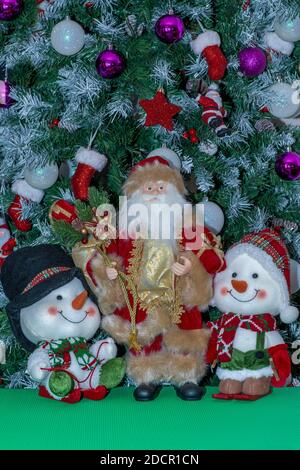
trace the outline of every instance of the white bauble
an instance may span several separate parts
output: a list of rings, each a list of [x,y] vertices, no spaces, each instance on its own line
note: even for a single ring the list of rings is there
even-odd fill
[[[84,45],[85,39],[85,34],[83,28],[76,22],[67,18],[55,25],[51,33],[51,42],[54,49],[59,53],[66,56],[70,56],[76,54],[81,50]]]
[[[163,147],[155,149],[148,154],[147,158],[157,156],[159,156],[165,159],[175,168],[180,171],[181,167],[181,162],[179,157],[176,152],[168,148],[163,146]]]
[[[74,300],[86,290],[82,283],[78,278],[74,278],[72,281],[54,290],[40,300],[29,306],[21,309],[20,317],[22,332],[28,340],[35,344],[42,340],[57,339],[78,336],[88,339],[92,338],[100,326],[100,314],[96,305],[91,299],[87,297],[82,305],[74,307]]]
[[[269,97],[269,101],[267,105],[271,114],[276,117],[281,118],[287,118],[296,117],[300,112],[300,102],[298,94],[298,91],[289,84],[280,82],[272,85],[268,90]]]
[[[33,168],[27,168],[24,173],[25,180],[28,184],[34,188],[43,190],[48,188],[52,186],[57,180],[58,176],[58,166],[54,163],[48,164],[43,167]]]
[[[280,38],[286,41],[295,42],[300,40],[300,16],[295,17],[297,18],[285,20],[281,20],[278,18],[275,23],[274,26],[275,31]]]
[[[216,234],[220,233],[224,225],[225,217],[224,219],[224,214],[221,208],[218,204],[215,203],[205,199],[201,203],[204,207],[204,225],[215,234]]]

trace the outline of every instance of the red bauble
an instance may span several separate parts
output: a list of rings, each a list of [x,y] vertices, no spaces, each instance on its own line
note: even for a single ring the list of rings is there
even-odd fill
[[[169,102],[168,101],[165,95],[162,91],[157,91],[153,99],[144,99],[139,102],[141,106],[145,111],[147,115],[146,117],[145,126],[149,126],[160,125],[169,131],[173,131],[173,117],[180,112],[182,108]]]

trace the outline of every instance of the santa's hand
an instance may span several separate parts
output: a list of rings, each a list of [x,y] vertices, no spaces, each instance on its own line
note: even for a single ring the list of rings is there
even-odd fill
[[[113,339],[109,337],[105,339],[98,341],[91,346],[89,350],[91,354],[93,354],[97,359],[97,360],[103,364],[117,355],[117,348],[115,343]]]
[[[27,365],[27,372],[34,381],[40,382],[46,378],[50,371],[44,369],[49,369],[50,365],[48,354],[48,352],[44,350],[35,350],[29,357]]]
[[[191,270],[192,264],[190,260],[182,256],[181,258],[179,259],[183,261],[183,264],[178,262],[174,263],[171,268],[174,274],[178,276],[182,276],[188,274]]]
[[[118,271],[114,268],[107,267],[106,269],[106,273],[109,280],[114,280],[116,279],[118,275]]]

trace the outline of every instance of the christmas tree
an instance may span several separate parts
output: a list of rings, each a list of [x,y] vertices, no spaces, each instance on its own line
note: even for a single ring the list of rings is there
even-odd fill
[[[298,0],[181,0],[168,1],[82,0],[13,0],[6,2],[0,0],[0,52],[2,70],[0,124],[1,212],[18,247],[48,243],[60,243],[69,251],[75,242],[82,239],[82,233],[65,221],[49,220],[49,212],[54,203],[75,204],[81,219],[90,220],[93,208],[105,200],[117,204],[123,182],[131,167],[156,148],[164,145],[178,153],[191,201],[200,203],[206,197],[221,207],[226,218],[222,234],[224,249],[250,231],[257,231],[271,225],[281,225],[292,258],[300,260],[299,206],[300,122],[299,76],[300,72],[300,6]],[[14,339],[5,314],[6,297],[0,290],[0,338],[7,348],[7,362],[0,370],[3,387],[34,387],[25,373],[27,355]],[[291,348],[294,341],[300,338],[300,326],[283,326],[285,338]],[[300,368],[294,367],[294,384],[300,377]],[[91,158],[90,165],[84,164],[87,153]],[[219,313],[212,309],[209,316],[213,317]],[[3,7],[10,3],[10,10]]]

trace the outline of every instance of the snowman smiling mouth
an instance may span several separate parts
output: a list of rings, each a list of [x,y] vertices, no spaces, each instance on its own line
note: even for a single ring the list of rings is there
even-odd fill
[[[227,291],[234,299],[240,302],[245,303],[253,301],[257,296],[260,290],[261,289],[255,289],[255,294],[251,299],[245,300],[239,299],[232,294],[232,289]]]
[[[86,318],[88,314],[89,313],[85,312],[85,316],[81,320],[77,321],[70,320],[70,319],[66,317],[63,313],[63,311],[58,311],[59,314],[67,321],[74,324],[78,324],[83,322]]]

